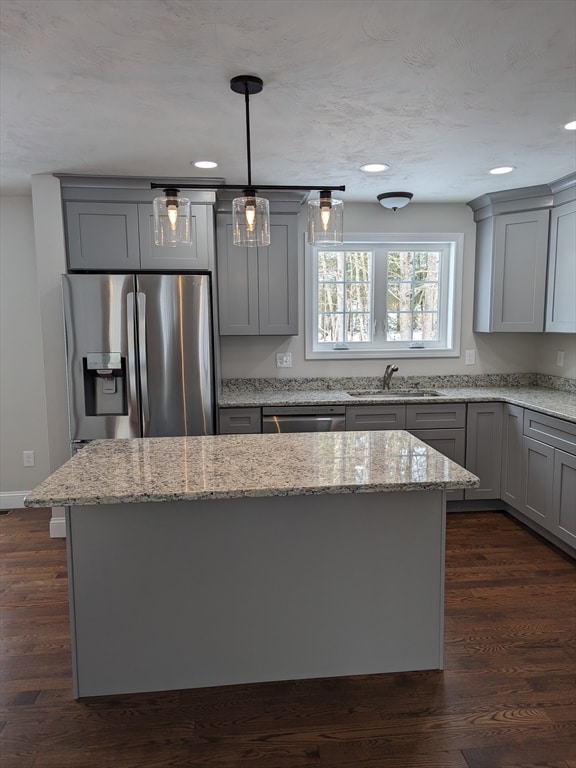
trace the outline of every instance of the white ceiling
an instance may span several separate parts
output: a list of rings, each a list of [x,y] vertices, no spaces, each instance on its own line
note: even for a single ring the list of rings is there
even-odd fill
[[[1,0],[1,191],[11,194],[27,193],[31,174],[50,172],[158,177],[218,176],[233,184],[247,182],[244,99],[229,89],[230,77],[251,73],[264,79],[264,91],[250,99],[253,181],[258,184],[346,185],[344,201],[373,201],[380,192],[403,190],[414,193],[414,202],[466,202],[486,192],[546,183],[576,170],[575,132],[562,128],[576,117],[576,1],[565,0]],[[362,162],[388,162],[391,170],[369,178],[358,169]],[[209,157],[220,164],[213,172],[197,171],[190,162]],[[487,169],[503,163],[518,166],[513,174],[494,178]]]

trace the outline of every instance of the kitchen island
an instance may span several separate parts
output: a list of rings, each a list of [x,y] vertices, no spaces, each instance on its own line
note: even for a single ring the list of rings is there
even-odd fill
[[[93,441],[26,497],[26,506],[66,506],[74,685],[76,697],[291,679],[442,668],[445,501],[446,490],[477,486],[476,477],[405,431],[385,431],[142,439]]]

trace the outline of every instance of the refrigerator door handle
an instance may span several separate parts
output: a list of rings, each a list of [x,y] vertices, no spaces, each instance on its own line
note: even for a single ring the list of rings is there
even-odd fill
[[[127,327],[128,392],[128,410],[130,421],[136,422],[138,426],[137,434],[140,430],[139,427],[137,385],[137,369],[135,343],[135,329],[134,320],[135,316],[134,297],[134,292],[129,292],[126,296],[126,307],[127,315],[126,319]]]
[[[150,416],[150,410],[148,384],[147,364],[146,323],[146,294],[138,291],[137,295],[138,317],[138,353],[140,368],[140,379],[141,387],[143,428],[142,433],[143,437],[147,437],[149,432]]]

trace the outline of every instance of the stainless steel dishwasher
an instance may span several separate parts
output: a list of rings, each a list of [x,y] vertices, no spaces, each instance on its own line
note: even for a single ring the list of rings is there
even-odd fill
[[[271,406],[262,408],[262,433],[324,432],[345,431],[345,406],[319,406]]]

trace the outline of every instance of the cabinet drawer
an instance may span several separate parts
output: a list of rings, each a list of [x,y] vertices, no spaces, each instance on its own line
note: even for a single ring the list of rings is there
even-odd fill
[[[373,406],[352,406],[346,408],[346,430],[386,430],[405,429],[406,419],[406,409],[404,405],[390,406],[371,405]]]
[[[410,430],[415,429],[441,429],[464,428],[466,424],[466,403],[459,403],[457,404],[410,404],[406,406],[406,428]]]
[[[524,435],[540,441],[546,444],[565,451],[572,454],[576,454],[576,424],[550,416],[525,409],[524,414]]]
[[[219,411],[219,434],[238,434],[261,433],[261,408],[221,408]]]

